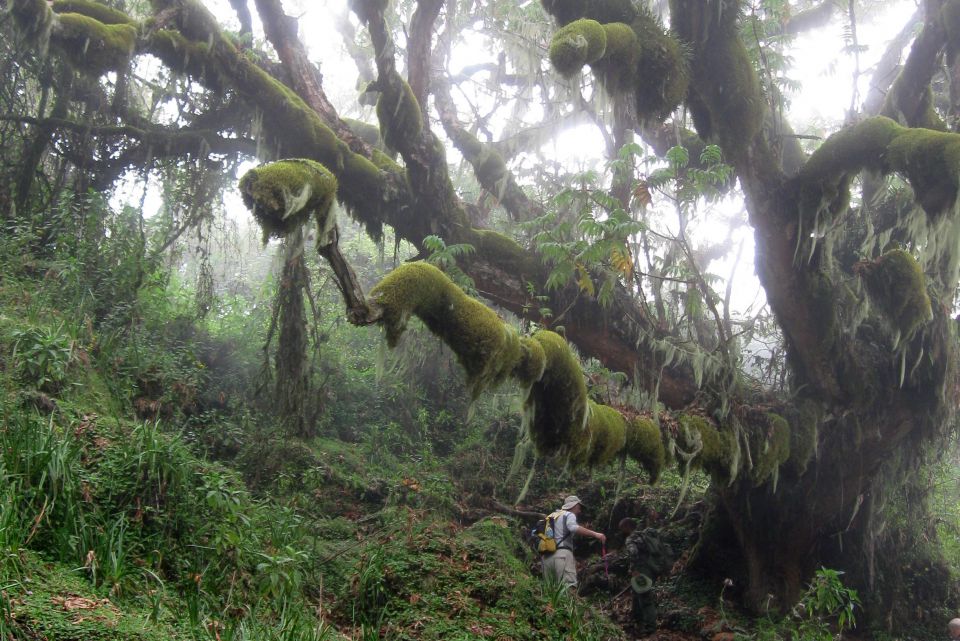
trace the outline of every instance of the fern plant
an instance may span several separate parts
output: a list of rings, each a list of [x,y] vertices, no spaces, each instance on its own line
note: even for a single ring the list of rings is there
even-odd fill
[[[459,267],[458,259],[469,255],[476,251],[472,244],[457,244],[447,245],[443,239],[435,235],[429,235],[423,239],[423,249],[429,253],[426,258],[426,262],[436,266],[443,271],[460,287],[467,293],[472,294],[476,293],[474,281]]]

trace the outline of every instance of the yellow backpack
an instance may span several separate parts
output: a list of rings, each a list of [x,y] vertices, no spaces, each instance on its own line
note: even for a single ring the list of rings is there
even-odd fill
[[[552,513],[545,518],[538,521],[534,533],[537,540],[537,549],[540,554],[551,554],[555,552],[560,544],[569,536],[570,532],[566,532],[562,538],[558,541],[555,537],[555,526],[558,519],[563,518],[567,512],[562,509]]]

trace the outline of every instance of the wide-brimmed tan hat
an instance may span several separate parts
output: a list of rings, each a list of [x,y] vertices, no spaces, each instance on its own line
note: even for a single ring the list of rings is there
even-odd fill
[[[582,505],[582,501],[575,495],[571,495],[566,497],[561,509],[567,510],[572,509],[575,505],[580,504]]]

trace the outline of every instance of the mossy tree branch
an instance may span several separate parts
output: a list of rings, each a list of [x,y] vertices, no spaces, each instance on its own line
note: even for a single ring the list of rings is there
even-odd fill
[[[290,79],[292,88],[334,131],[339,138],[347,143],[351,150],[369,158],[372,154],[371,148],[355,135],[348,125],[340,119],[335,108],[329,100],[322,88],[322,79],[317,69],[310,61],[302,41],[298,38],[296,20],[286,15],[279,0],[255,0],[258,12],[264,27],[267,38],[276,51]]]
[[[0,115],[0,120],[18,122],[31,125],[59,129],[96,136],[111,137],[119,137],[136,140],[151,147],[158,156],[178,156],[190,151],[195,151],[201,146],[208,147],[213,153],[238,153],[253,154],[256,149],[256,142],[248,138],[223,138],[217,131],[190,127],[171,129],[157,127],[143,128],[130,125],[93,125],[69,119],[52,117],[40,119],[28,116]]]
[[[941,130],[945,128],[933,108],[930,83],[935,73],[940,70],[942,57],[947,41],[947,33],[941,13],[944,7],[952,5],[958,0],[929,0],[924,3],[925,11],[923,28],[917,36],[900,72],[887,95],[882,107],[880,113],[906,125]]]
[[[894,38],[889,42],[880,59],[874,66],[869,84],[870,88],[864,102],[863,112],[868,115],[879,115],[891,87],[902,69],[903,51],[913,38],[916,32],[916,23],[922,19],[922,12],[919,8],[908,20]]]
[[[542,206],[528,198],[517,183],[513,173],[509,171],[503,158],[491,145],[486,145],[459,123],[455,104],[451,95],[449,83],[441,77],[433,81],[435,102],[442,126],[454,145],[473,168],[476,177],[481,186],[499,201],[515,220],[528,221],[543,215],[544,211]]]
[[[443,0],[420,0],[412,17],[407,52],[408,79],[411,89],[421,108],[426,122],[427,103],[432,75],[429,70],[433,57],[431,53],[431,43],[434,26],[440,11],[444,4]]]

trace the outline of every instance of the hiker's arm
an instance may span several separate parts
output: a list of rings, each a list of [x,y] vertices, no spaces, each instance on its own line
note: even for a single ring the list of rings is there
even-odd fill
[[[576,530],[574,534],[577,536],[582,536],[591,537],[600,540],[603,544],[606,540],[606,536],[602,533],[597,532],[589,529],[583,526],[579,526]]]

